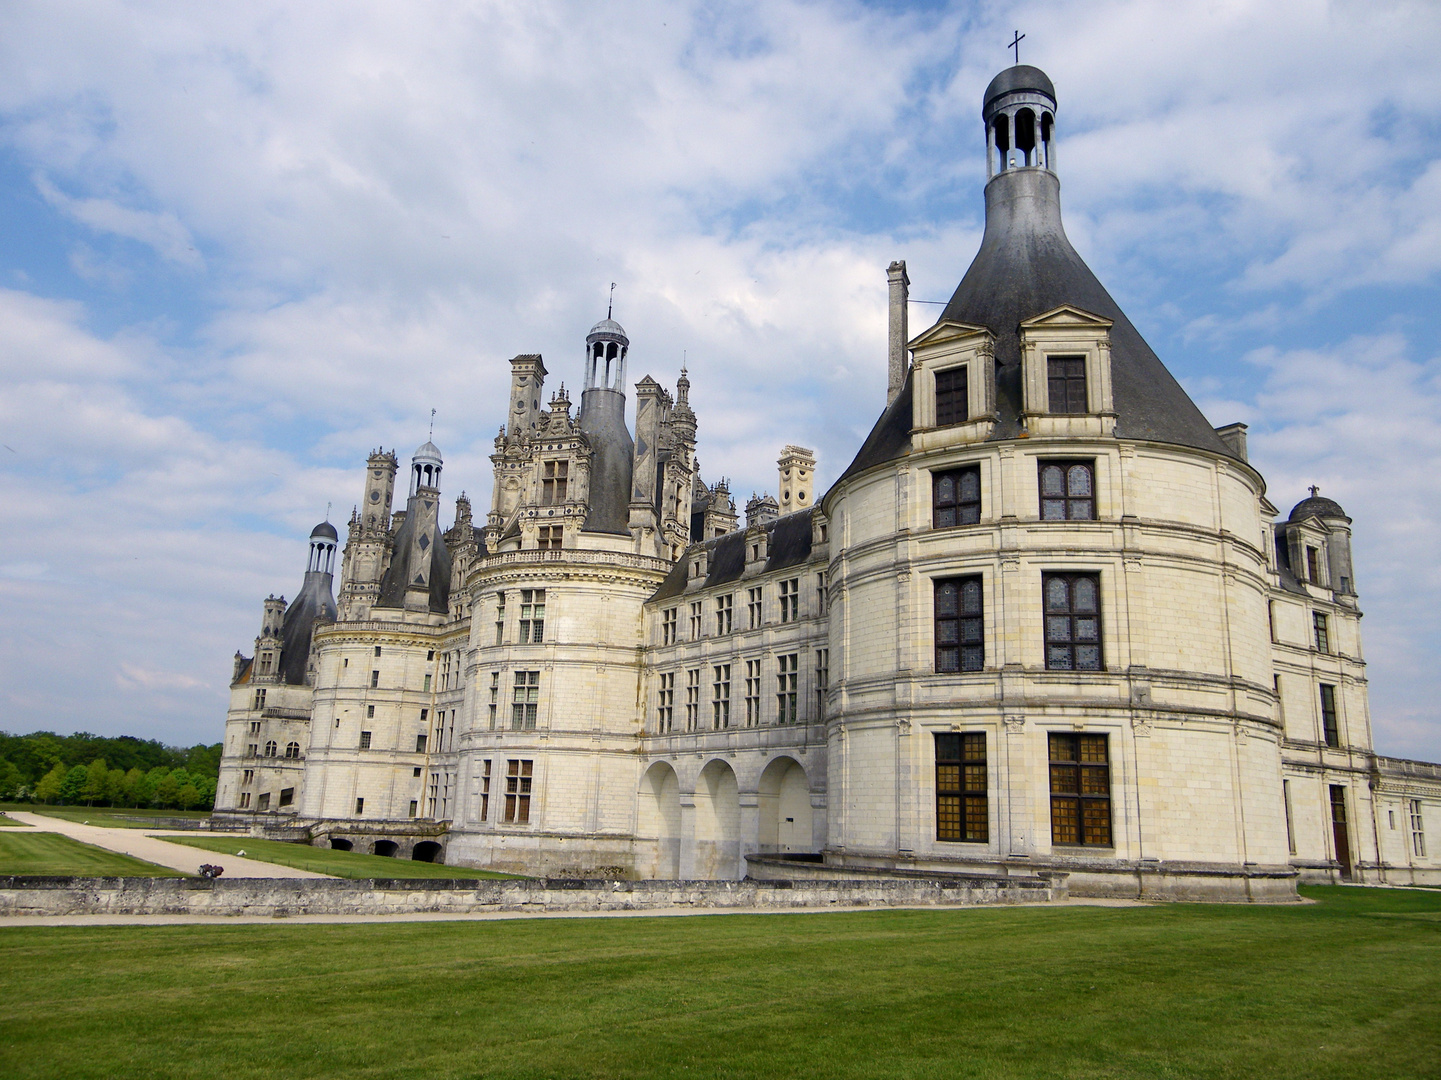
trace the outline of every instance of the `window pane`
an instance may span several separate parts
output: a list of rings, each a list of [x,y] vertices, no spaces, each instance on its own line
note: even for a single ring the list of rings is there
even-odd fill
[[[1048,740],[1049,760],[1054,761],[1066,761],[1073,760],[1073,751],[1070,737],[1058,734],[1051,734]]]
[[[1060,496],[1065,494],[1064,477],[1064,471],[1059,465],[1046,465],[1041,472],[1041,491],[1043,495],[1052,496]]]
[[[972,503],[958,507],[956,524],[975,524],[979,522],[980,518],[980,509],[978,503]]]
[[[963,583],[960,593],[961,597],[961,610],[966,614],[978,614],[981,610],[981,585],[979,581],[973,579]]]
[[[939,585],[936,591],[936,611],[939,616],[954,616],[958,614],[959,590],[955,584],[947,582]]]
[[[961,785],[961,778],[962,766],[955,764],[937,764],[937,784],[938,790],[949,791],[959,790]]]
[[[1061,793],[1068,794],[1077,792],[1078,782],[1077,776],[1078,766],[1053,764],[1050,767],[1050,785],[1053,793]]]
[[[1090,496],[1092,492],[1092,480],[1090,467],[1082,464],[1071,465],[1068,471],[1068,494],[1072,496]]]
[[[1045,499],[1042,504],[1042,520],[1066,520],[1067,512],[1067,502],[1063,499]]]
[[[957,519],[957,510],[953,507],[937,509],[935,520],[935,527],[940,528],[944,528],[953,526],[959,523]]]
[[[962,798],[952,795],[937,797],[937,836],[939,840],[962,840]]]
[[[1052,807],[1052,841],[1056,844],[1075,844],[1080,842],[1078,803],[1075,799],[1053,797],[1051,801]]]
[[[1069,502],[1067,508],[1068,512],[1067,516],[1069,520],[1094,520],[1093,503],[1088,499],[1074,499]]]
[[[1085,762],[1099,762],[1103,763],[1108,761],[1107,746],[1107,738],[1103,735],[1086,735],[1078,737],[1079,760]]]
[[[953,645],[937,648],[936,659],[937,671],[944,673],[953,673],[960,670],[959,652]]]
[[[982,622],[979,618],[968,618],[960,621],[961,634],[959,639],[966,644],[977,644],[981,642],[983,633]]]
[[[953,645],[959,643],[959,623],[955,620],[942,620],[937,622],[936,631],[938,644],[945,645]]]
[[[1046,637],[1048,642],[1067,642],[1071,640],[1071,619],[1067,616],[1047,616],[1046,621]]]
[[[1098,640],[1098,621],[1095,617],[1079,616],[1074,619],[1074,632],[1075,640],[1079,642],[1093,642]]]
[[[980,498],[979,471],[972,468],[961,473],[959,479],[959,501],[975,501]]]
[[[986,790],[987,784],[986,766],[982,764],[967,764],[965,768],[965,790],[972,792],[982,792]]]
[[[1110,846],[1109,800],[1086,800],[1083,806],[1084,844]]]
[[[1089,613],[1097,611],[1097,592],[1095,579],[1088,577],[1076,577],[1072,583],[1072,611]]]
[[[962,649],[962,670],[969,672],[980,671],[984,669],[984,654],[982,648],[974,646],[967,646]]]
[[[1108,766],[1085,766],[1080,769],[1081,793],[1089,795],[1109,795]]]
[[[1054,577],[1047,580],[1046,585],[1046,611],[1064,612],[1069,610],[1068,584],[1066,578]]]
[[[1048,649],[1047,668],[1053,670],[1072,670],[1071,652],[1067,646],[1053,646]]]
[[[955,498],[955,478],[949,474],[941,474],[936,481],[935,497],[938,502],[953,502]]]
[[[936,756],[938,761],[959,761],[961,757],[961,738],[958,734],[936,733],[935,738]]]

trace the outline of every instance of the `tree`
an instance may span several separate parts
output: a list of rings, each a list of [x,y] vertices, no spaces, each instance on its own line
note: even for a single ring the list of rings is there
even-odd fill
[[[181,770],[164,773],[155,786],[153,801],[155,806],[168,808],[174,806],[177,794],[182,784],[177,774],[184,776],[187,781],[189,776]]]
[[[66,767],[60,763],[56,763],[52,769],[37,783],[35,790],[35,798],[43,803],[53,803],[61,797],[63,784],[66,778]]]
[[[122,798],[126,805],[136,807],[144,805],[148,800],[148,791],[144,788],[145,780],[145,775],[138,767],[131,767],[124,775],[122,786]]]
[[[176,792],[176,801],[181,810],[188,810],[195,806],[200,800],[200,793],[192,782],[187,782]]]
[[[86,778],[79,793],[88,805],[104,801],[109,770],[108,765],[104,758],[96,758],[86,770]]]
[[[60,790],[60,799],[63,804],[72,805],[79,803],[83,796],[84,787],[88,781],[89,771],[86,766],[76,765],[69,769],[64,775]]]
[[[0,800],[9,801],[16,799],[25,787],[25,778],[17,766],[8,760],[0,758]]]
[[[108,771],[105,782],[105,801],[109,806],[122,806],[124,793],[125,769],[115,768]]]

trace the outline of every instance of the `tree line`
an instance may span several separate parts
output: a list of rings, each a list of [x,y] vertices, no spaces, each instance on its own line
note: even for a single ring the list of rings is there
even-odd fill
[[[63,736],[48,731],[21,735],[0,732],[0,801],[37,802],[54,804],[185,809],[208,809],[213,807],[222,747],[220,743],[182,748],[128,736],[104,737],[82,732]]]

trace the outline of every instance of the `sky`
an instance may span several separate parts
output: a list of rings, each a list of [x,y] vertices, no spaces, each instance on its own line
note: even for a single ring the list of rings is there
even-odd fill
[[[1375,743],[1383,754],[1441,759],[1441,78],[1441,5],[1423,3],[1209,0],[966,3],[756,2],[265,2],[218,5],[7,0],[0,8],[0,721],[0,729],[128,733],[180,744],[220,740],[233,652],[252,649],[264,595],[299,590],[309,529],[326,514],[343,525],[362,490],[364,456],[379,445],[408,456],[426,437],[432,407],[448,498],[466,489],[481,515],[489,504],[491,442],[504,418],[509,356],[540,351],[555,382],[579,383],[584,336],[613,296],[632,343],[629,373],[673,385],[684,358],[693,384],[703,476],[728,477],[740,500],[776,487],[775,457],[787,442],[816,448],[821,488],[842,471],[885,403],[886,264],[908,260],[913,334],[932,322],[980,243],[984,165],[981,93],[1021,30],[1020,60],[1043,67],[1058,88],[1057,164],[1069,237],[1213,424],[1250,424],[1250,453],[1283,516],[1314,482],[1352,517]]]

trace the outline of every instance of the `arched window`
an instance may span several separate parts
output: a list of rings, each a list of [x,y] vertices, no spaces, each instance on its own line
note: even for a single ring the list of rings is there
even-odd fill
[[[264,756],[273,758],[277,756],[277,744],[274,740],[266,742],[264,750]]]
[[[1024,157],[1020,164],[1027,165],[1037,164],[1033,155],[1036,145],[1036,120],[1034,112],[1026,107],[1018,111],[1015,118],[1015,147],[1023,153]]]
[[[300,756],[300,746],[298,742],[292,741],[287,744],[285,753],[285,757],[289,759],[298,759]]]

